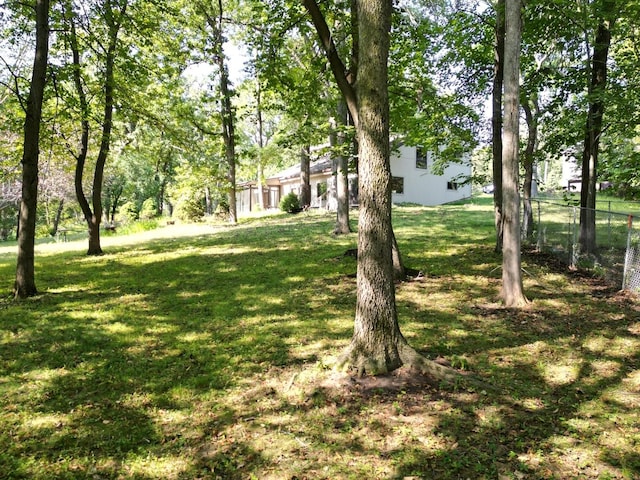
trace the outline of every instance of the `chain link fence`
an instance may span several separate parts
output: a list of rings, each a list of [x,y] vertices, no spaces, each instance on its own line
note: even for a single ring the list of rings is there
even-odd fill
[[[640,215],[616,212],[611,209],[611,202],[608,210],[595,210],[596,236],[597,250],[594,256],[581,253],[579,240],[580,228],[580,206],[546,200],[534,199],[532,203],[533,215],[533,228],[525,242],[535,246],[540,251],[553,253],[571,267],[590,269],[623,289],[640,293]]]

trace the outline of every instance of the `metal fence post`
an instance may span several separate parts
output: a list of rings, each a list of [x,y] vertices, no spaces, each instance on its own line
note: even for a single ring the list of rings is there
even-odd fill
[[[628,228],[626,249],[623,273],[622,290],[626,290],[628,287],[628,281],[629,271],[631,267],[631,258],[632,254],[631,249],[631,237],[633,226],[633,215],[629,215],[627,224]]]
[[[538,251],[542,251],[543,247],[542,232],[541,215],[541,202],[538,200],[536,200],[538,209],[538,213],[537,240],[537,249]]]
[[[611,239],[612,235],[611,228],[611,216],[612,218],[611,211],[611,201],[608,201],[608,228],[607,232],[608,236],[607,235],[608,241],[608,246],[612,248],[613,247]]]
[[[569,259],[569,264],[572,268],[576,267],[577,263],[576,241],[576,215],[577,207],[573,205],[573,218],[570,224],[569,239],[568,238],[569,244],[568,251],[570,256]]]

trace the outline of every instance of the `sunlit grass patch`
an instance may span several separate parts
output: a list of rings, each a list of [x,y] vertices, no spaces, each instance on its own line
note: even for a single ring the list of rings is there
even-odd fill
[[[342,254],[356,245],[357,235],[332,236],[333,215],[324,212],[244,219],[238,227],[202,225],[185,228],[184,237],[170,227],[120,240],[110,236],[105,256],[85,258],[83,245],[67,245],[38,256],[37,281],[42,294],[25,302],[0,302],[0,472],[7,478],[177,478],[273,479],[290,478],[372,479],[421,478],[633,479],[638,469],[638,306],[631,298],[598,293],[586,281],[526,258],[525,290],[533,302],[520,311],[502,309],[499,299],[501,257],[493,252],[493,221],[489,204],[394,208],[395,231],[406,264],[425,276],[396,285],[401,330],[414,348],[491,384],[495,390],[466,390],[463,384],[435,385],[409,377],[400,387],[364,382],[337,374],[329,369],[352,335],[356,289],[356,261]],[[14,258],[0,255],[0,276],[9,279],[15,272]]]

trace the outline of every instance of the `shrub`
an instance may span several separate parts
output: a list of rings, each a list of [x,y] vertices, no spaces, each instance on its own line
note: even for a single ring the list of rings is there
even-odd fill
[[[198,221],[202,219],[204,215],[204,204],[201,198],[185,194],[180,196],[177,200],[174,211],[175,216],[184,221]]]
[[[119,215],[123,221],[128,222],[137,220],[138,216],[138,212],[136,204],[132,201],[129,201],[122,204],[119,209]]]
[[[157,209],[156,200],[153,198],[147,198],[143,203],[141,209],[139,213],[139,219],[146,220],[154,218],[157,216]]]
[[[228,218],[229,216],[229,212],[230,210],[228,202],[224,200],[220,201],[215,210],[214,215],[217,218],[223,220]]]
[[[300,203],[298,196],[293,192],[291,192],[284,197],[283,197],[280,203],[280,210],[289,213],[297,213],[301,211]]]

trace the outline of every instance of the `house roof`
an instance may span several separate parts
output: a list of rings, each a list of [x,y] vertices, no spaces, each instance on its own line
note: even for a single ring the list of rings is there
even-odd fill
[[[300,163],[287,168],[265,179],[265,184],[275,186],[280,184],[281,182],[299,178],[301,169],[300,167]],[[310,163],[310,175],[315,175],[327,173],[331,173],[333,165],[332,159],[326,156]],[[249,181],[241,182],[236,185],[240,188],[248,188],[253,186],[257,183],[254,179]]]
[[[310,175],[329,173],[332,171],[333,161],[328,157],[323,157],[310,163]],[[301,172],[300,163],[298,163],[290,167],[269,177],[268,180],[276,180],[283,181],[299,177]]]

